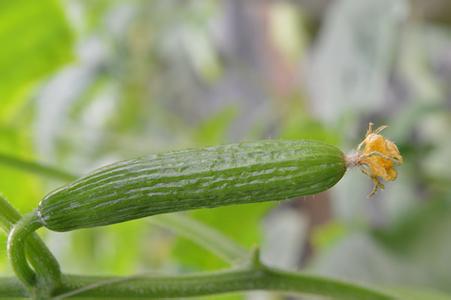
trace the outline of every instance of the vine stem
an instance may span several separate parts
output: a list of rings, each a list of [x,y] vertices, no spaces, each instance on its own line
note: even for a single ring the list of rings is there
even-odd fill
[[[372,289],[334,280],[298,273],[288,272],[264,265],[260,259],[259,251],[255,250],[249,263],[244,267],[222,271],[174,276],[134,276],[122,278],[118,277],[111,277],[101,280],[91,277],[69,276],[64,277],[63,282],[64,288],[68,288],[72,291],[60,293],[55,299],[60,300],[71,296],[84,297],[129,297],[172,298],[202,296],[244,291],[259,290],[274,291],[320,295],[344,300],[395,300],[392,296]]]
[[[19,279],[28,290],[31,296],[35,299],[48,299],[53,291],[58,288],[61,282],[61,275],[58,263],[54,257],[50,253],[43,252],[44,248],[40,247],[38,242],[40,241],[34,232],[42,226],[38,217],[33,213],[29,213],[21,218],[13,227],[9,232],[7,244],[7,252],[14,271]],[[26,256],[27,253],[32,263],[38,267],[36,269],[39,276],[37,276],[33,269],[29,266]],[[32,252],[26,251],[31,245]],[[39,245],[37,249],[32,246]],[[44,254],[44,256],[39,256],[39,254]]]
[[[22,217],[13,227],[8,236],[7,247],[7,252],[13,268],[17,276],[26,286],[30,288],[36,286],[36,277],[34,272],[28,264],[25,254],[25,246],[27,237],[41,226],[33,212]]]
[[[42,278],[41,283],[47,287],[52,288],[56,287],[61,278],[61,273],[59,265],[56,259],[37,234],[33,233],[27,241],[26,244],[26,251],[28,259],[38,275]],[[0,226],[8,235],[21,218],[21,216],[17,210],[12,207],[4,197],[0,196]]]
[[[261,290],[309,294],[331,297],[335,299],[350,300],[394,300],[392,296],[371,289],[333,280],[277,270],[265,267],[257,269],[253,268],[241,269],[218,272],[203,273],[181,276],[154,277],[146,276],[126,278],[106,278],[101,281],[97,278],[67,276],[63,281],[64,288],[70,291],[79,289],[81,293],[67,292],[67,296],[88,297],[125,297],[174,298],[201,296],[243,291]],[[63,293],[58,299],[66,298]]]
[[[359,300],[363,299],[370,300],[393,300],[391,296],[371,289],[323,278],[281,271],[266,267],[257,269],[253,268],[231,270],[227,271],[202,273],[192,275],[159,277],[153,276],[137,276],[121,279],[116,277],[103,279],[103,283],[97,279],[77,276],[67,276],[63,281],[63,286],[70,291],[80,289],[81,293],[67,293],[68,296],[87,297],[128,297],[173,298],[214,295],[233,292],[259,290],[289,292],[320,295],[330,297],[334,299]],[[64,293],[56,299],[65,299]]]
[[[95,277],[71,275],[64,275],[61,285],[53,299],[58,300],[75,297],[80,298],[112,299],[117,298],[171,298],[190,297],[235,292],[256,290],[277,291],[292,293],[312,294],[344,300],[395,300],[394,296],[378,291],[344,282],[298,273],[287,272],[259,264],[254,264],[245,268],[214,272],[175,276],[152,276],[146,275],[126,277]],[[14,279],[4,278],[0,280],[0,294],[11,297],[23,297],[27,295],[25,290]]]

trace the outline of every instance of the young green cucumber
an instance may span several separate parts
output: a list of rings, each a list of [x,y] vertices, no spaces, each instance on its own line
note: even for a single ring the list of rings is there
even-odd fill
[[[313,194],[326,190],[338,182],[346,171],[345,155],[334,146],[315,141],[293,141],[268,140],[165,153],[117,163],[102,168],[82,178],[47,195],[40,203],[35,213],[41,224],[51,230],[64,231],[112,224],[158,214],[201,208],[265,201],[284,200],[299,196]]]

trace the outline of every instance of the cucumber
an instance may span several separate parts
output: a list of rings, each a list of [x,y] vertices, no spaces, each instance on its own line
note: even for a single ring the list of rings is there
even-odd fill
[[[346,171],[345,156],[338,148],[318,141],[296,141],[267,140],[164,153],[117,163],[102,168],[68,185],[62,187],[44,197],[35,213],[41,225],[53,231],[68,231],[76,229],[107,225],[158,214],[201,208],[265,201],[285,200],[299,196],[313,194],[326,190],[338,182]]]

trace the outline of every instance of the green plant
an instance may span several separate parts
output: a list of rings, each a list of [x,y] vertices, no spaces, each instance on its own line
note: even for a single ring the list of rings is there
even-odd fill
[[[10,278],[0,280],[0,294],[7,296],[31,296],[36,299],[79,297],[109,298],[114,297],[147,297],[164,298],[206,295],[257,289],[316,294],[341,299],[393,299],[392,295],[380,291],[330,279],[283,271],[265,265],[260,261],[258,250],[249,256],[248,262],[235,269],[223,271],[180,276],[155,276],[143,275],[127,277],[87,277],[61,274],[58,264],[50,252],[33,232],[43,226],[52,230],[65,231],[86,227],[105,225],[161,213],[247,202],[281,200],[301,195],[313,194],[327,189],[339,181],[344,174],[348,163],[344,154],[335,147],[315,141],[282,141],[272,140],[174,152],[110,165],[55,191],[46,196],[35,211],[22,217],[2,198],[1,221],[5,230],[9,232],[8,243],[9,258],[20,282]],[[50,168],[34,167],[34,171],[55,175]]]

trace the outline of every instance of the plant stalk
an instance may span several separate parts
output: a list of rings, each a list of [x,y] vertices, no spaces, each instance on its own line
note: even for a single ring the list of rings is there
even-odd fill
[[[233,292],[259,290],[284,292],[291,293],[311,294],[345,300],[394,300],[391,296],[378,291],[346,283],[318,277],[287,272],[265,267],[259,269],[251,268],[217,272],[201,273],[192,275],[159,277],[142,276],[122,279],[118,278],[103,278],[105,279],[74,276],[65,277],[63,286],[70,291],[80,289],[81,293],[77,294],[77,297],[127,297],[174,298],[199,296],[220,294]],[[65,296],[55,298],[62,300]],[[69,292],[68,295],[76,295]]]
[[[26,258],[25,248],[28,237],[41,226],[39,220],[34,213],[29,213],[23,217],[13,226],[8,235],[7,248],[8,255],[12,265],[13,269],[20,281],[22,281],[28,288],[32,288],[36,286],[37,280],[35,272],[30,267]],[[40,259],[37,256],[36,259]]]
[[[148,276],[144,275],[127,277],[96,277],[72,275],[63,276],[62,284],[53,299],[57,300],[69,298],[88,298],[105,299],[122,298],[126,299],[133,298],[180,298],[246,291],[259,290],[292,293],[311,294],[328,297],[338,300],[395,300],[394,296],[373,289],[335,280],[305,274],[288,272],[264,266],[251,266],[247,268],[214,272],[175,276]],[[9,278],[2,278],[0,282],[0,295],[10,297],[23,297],[27,295],[27,291],[16,280]]]
[[[27,238],[26,247],[26,253],[29,260],[36,272],[42,279],[42,284],[49,286],[56,286],[56,283],[60,281],[61,274],[59,265],[56,259],[37,234],[33,233],[28,240]],[[7,200],[0,196],[0,226],[8,235],[14,226],[21,218],[19,212],[12,207]]]

